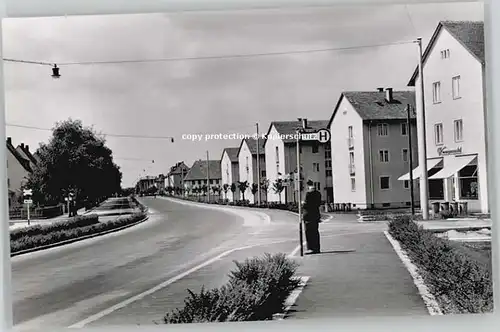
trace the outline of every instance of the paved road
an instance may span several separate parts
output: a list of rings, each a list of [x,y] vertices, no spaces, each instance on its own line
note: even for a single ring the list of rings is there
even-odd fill
[[[88,326],[144,324],[149,325],[163,316],[165,312],[182,304],[187,288],[216,287],[224,282],[234,259],[240,260],[267,252],[292,252],[297,246],[298,229],[296,217],[286,211],[268,210],[251,210],[239,209],[244,217],[212,208],[204,208],[157,198],[145,198],[141,201],[150,208],[150,219],[144,223],[126,230],[101,237],[12,259],[14,318],[16,331],[39,327],[67,327],[82,321]],[[380,232],[386,226],[378,224],[362,224],[338,219],[321,225],[324,233]],[[226,255],[176,280],[167,281],[221,254]],[[142,293],[162,283],[169,287],[160,287],[149,295]],[[135,296],[137,301],[127,301]]]

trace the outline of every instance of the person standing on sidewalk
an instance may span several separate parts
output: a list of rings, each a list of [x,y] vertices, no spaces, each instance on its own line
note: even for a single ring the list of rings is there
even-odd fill
[[[308,251],[306,254],[313,254],[320,253],[320,243],[319,224],[321,221],[321,215],[320,211],[321,201],[321,193],[317,191],[313,183],[310,179],[307,183],[308,191],[305,196],[303,204],[303,218],[305,226],[305,231],[307,247]]]

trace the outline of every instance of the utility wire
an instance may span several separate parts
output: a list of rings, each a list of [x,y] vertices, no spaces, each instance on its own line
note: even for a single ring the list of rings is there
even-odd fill
[[[240,54],[213,56],[167,58],[147,59],[125,60],[91,61],[71,62],[53,62],[51,63],[47,62],[23,60],[18,59],[6,58],[3,59],[4,61],[22,63],[43,65],[52,66],[56,64],[59,66],[84,65],[113,64],[138,63],[168,62],[181,61],[212,60],[246,58],[250,58],[274,56],[278,56],[298,54],[305,54],[329,52],[360,49],[365,48],[372,48],[386,46],[408,44],[414,43],[414,41],[402,41],[400,42],[394,42],[390,43],[345,47],[301,50],[292,51],[272,52],[260,53]]]

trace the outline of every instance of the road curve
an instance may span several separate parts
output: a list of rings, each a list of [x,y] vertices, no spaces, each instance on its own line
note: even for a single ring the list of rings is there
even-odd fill
[[[32,326],[42,322],[44,326],[69,326],[73,321],[92,314],[93,307],[96,311],[100,305],[108,305],[158,284],[170,276],[222,251],[239,244],[249,231],[242,218],[231,213],[181,204],[161,199],[146,198],[142,201],[150,208],[150,220],[138,226],[110,235],[58,248],[12,258],[13,296],[14,324]],[[62,317],[56,313],[75,307],[72,318]]]

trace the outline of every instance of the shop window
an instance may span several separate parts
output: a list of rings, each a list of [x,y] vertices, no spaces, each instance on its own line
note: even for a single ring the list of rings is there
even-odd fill
[[[429,199],[434,200],[443,200],[444,198],[444,183],[442,179],[429,179]]]
[[[461,199],[475,200],[478,199],[478,183],[477,170],[477,166],[465,166],[459,173],[460,198]]]

